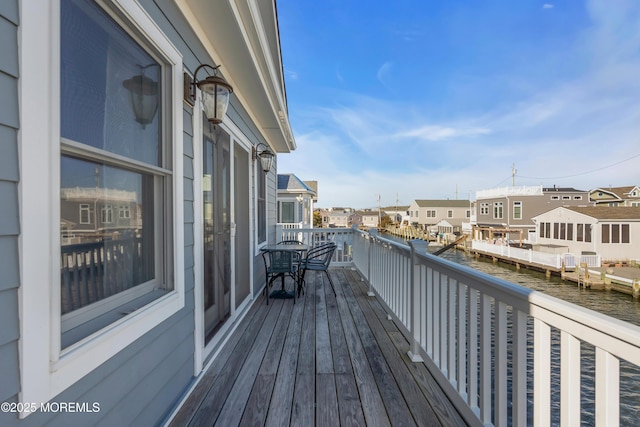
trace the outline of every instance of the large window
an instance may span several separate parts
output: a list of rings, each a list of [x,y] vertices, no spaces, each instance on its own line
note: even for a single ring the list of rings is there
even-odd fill
[[[20,45],[21,60],[38,67],[24,67],[19,84],[21,96],[21,226],[21,329],[21,402],[47,402],[184,307],[184,277],[183,248],[182,115],[182,56],[137,2],[121,0],[34,0],[24,3],[24,27],[40,29],[23,33]],[[37,12],[53,6],[53,13]]]
[[[629,224],[602,224],[602,243],[611,243],[615,244],[624,243],[630,243],[630,231]]]
[[[172,254],[169,236],[172,228],[169,206],[172,174],[169,150],[163,139],[161,63],[93,3],[82,0],[63,0],[61,14],[61,100],[60,221],[77,236],[70,242],[68,238],[61,244],[61,278],[62,346],[66,347],[104,326],[106,321],[98,319],[106,313],[124,305],[134,304],[128,310],[145,304],[173,288],[171,272],[164,267],[166,257]],[[112,205],[123,202],[118,222],[113,222]],[[139,117],[146,111],[136,103],[151,103],[146,117]],[[93,213],[98,211],[100,205],[100,224]],[[137,211],[134,219],[130,216],[131,206]],[[80,312],[86,306],[99,306]],[[80,204],[80,218],[75,216]]]

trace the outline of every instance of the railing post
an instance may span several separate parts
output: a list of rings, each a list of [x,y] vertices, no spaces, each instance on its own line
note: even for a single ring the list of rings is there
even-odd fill
[[[411,268],[410,272],[411,294],[411,301],[409,305],[410,312],[409,317],[410,321],[409,330],[411,337],[411,346],[407,356],[414,362],[424,362],[423,358],[420,356],[418,340],[420,336],[420,308],[422,301],[421,297],[420,266],[417,261],[416,252],[425,253],[427,248],[428,242],[419,239],[415,239],[408,242],[411,249]]]
[[[371,297],[375,296],[375,295],[371,281],[371,264],[373,241],[378,234],[378,229],[369,229],[369,238],[367,242],[368,265],[367,266],[367,277],[369,284],[369,289],[367,295]]]

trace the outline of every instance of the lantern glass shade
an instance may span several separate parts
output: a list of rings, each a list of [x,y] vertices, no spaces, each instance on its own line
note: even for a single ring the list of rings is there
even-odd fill
[[[265,173],[268,173],[271,169],[275,155],[274,153],[267,149],[259,153],[260,162],[262,168]]]
[[[232,88],[222,77],[216,75],[208,77],[204,80],[197,83],[198,86],[201,91],[204,112],[209,122],[214,124],[218,124],[222,122],[226,113]]]
[[[136,121],[144,127],[152,122],[158,109],[158,83],[144,75],[137,75],[123,82],[123,86],[130,92],[130,98]]]

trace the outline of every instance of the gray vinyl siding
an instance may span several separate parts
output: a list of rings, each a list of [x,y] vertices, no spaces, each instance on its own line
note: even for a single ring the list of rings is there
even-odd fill
[[[185,255],[185,270],[175,274],[185,274],[185,308],[166,320],[53,399],[56,402],[96,402],[100,404],[100,413],[35,413],[22,420],[17,419],[17,414],[0,413],[0,423],[3,427],[93,425],[99,426],[156,425],[166,418],[193,380],[194,325],[193,226],[193,149],[190,111],[184,110],[184,199],[185,215],[183,224],[185,235],[184,249]],[[4,42],[0,47],[0,97],[3,101],[0,105],[0,217],[0,321],[0,401],[17,402],[20,387],[18,349],[19,329],[18,305],[19,273],[19,262],[28,263],[27,259],[19,260],[18,241],[20,231],[18,195],[19,172],[18,167],[18,131],[19,127],[18,106],[18,0],[3,0],[0,4],[0,37]],[[163,15],[153,6],[156,17]],[[165,22],[163,30],[171,27]]]
[[[0,3],[0,37],[3,41],[0,51],[0,106],[0,201],[0,285],[0,358],[0,402],[9,401],[16,401],[20,386],[18,350],[19,328],[18,297],[19,277],[18,242],[19,228],[18,184],[19,180],[17,131],[19,127],[17,81],[19,74],[17,33],[18,35],[18,0],[5,0]],[[4,421],[7,416],[0,412],[0,425],[5,425]]]

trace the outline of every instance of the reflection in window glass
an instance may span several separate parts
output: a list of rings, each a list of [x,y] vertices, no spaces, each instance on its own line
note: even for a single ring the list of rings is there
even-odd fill
[[[61,228],[61,262],[62,314],[67,313],[137,286],[154,278],[153,222],[153,177],[140,173],[133,172],[99,163],[63,156],[61,160],[60,216]],[[112,215],[114,205],[130,213],[128,217]],[[90,215],[97,211],[103,215]]]
[[[161,103],[159,85],[161,70],[158,62],[144,50],[103,11],[93,4],[79,0],[63,0],[61,4],[62,12],[61,39],[61,137],[154,165],[161,165],[162,159],[160,147],[161,124],[159,107]]]

